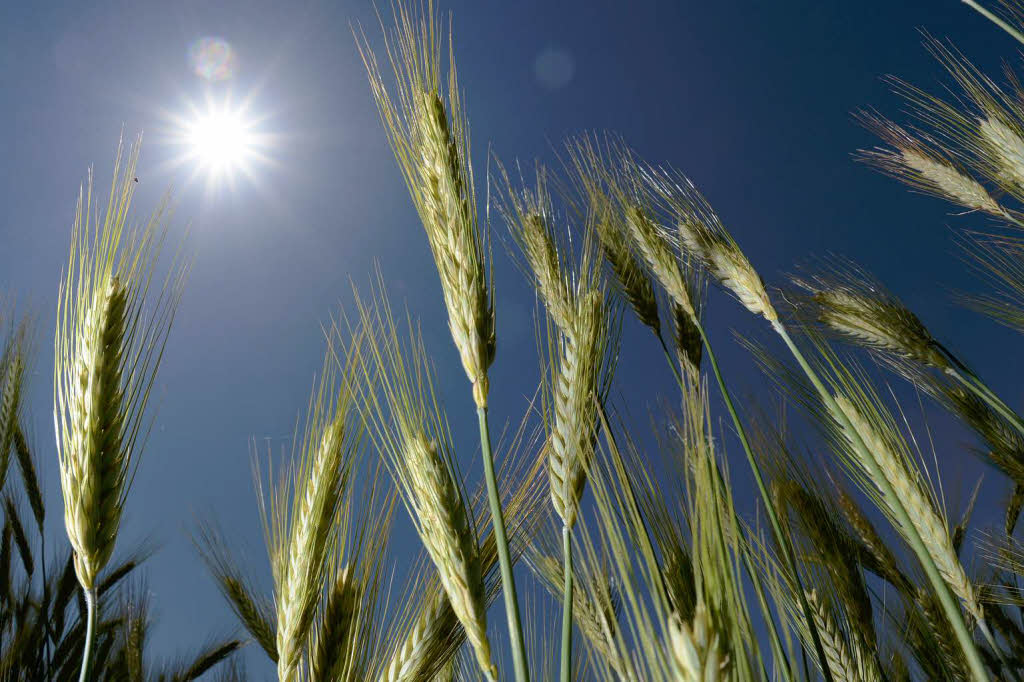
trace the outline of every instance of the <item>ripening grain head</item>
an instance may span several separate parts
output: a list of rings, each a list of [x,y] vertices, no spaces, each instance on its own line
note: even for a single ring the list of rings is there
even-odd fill
[[[362,447],[363,427],[352,409],[352,379],[358,372],[360,341],[358,335],[343,355],[332,347],[327,351],[322,371],[311,394],[304,433],[288,473],[271,493],[266,510],[268,539],[274,579],[277,616],[276,646],[278,654],[278,673],[281,680],[295,680],[310,636],[310,629],[323,591],[324,571],[337,538],[338,512],[349,483],[349,475]],[[339,381],[336,365],[343,362],[343,378]]]
[[[366,344],[372,363],[365,370],[360,390],[361,409],[369,422],[374,439],[386,460],[411,520],[433,564],[452,609],[465,631],[482,673],[490,680],[496,675],[486,628],[486,593],[475,520],[466,498],[453,456],[453,448],[445,417],[434,397],[430,365],[418,333],[411,331],[408,342],[401,341],[386,301],[375,312],[361,307],[363,327],[372,332]]]
[[[944,370],[950,367],[950,363],[940,350],[938,344],[918,317],[878,281],[856,266],[840,261],[808,279],[796,278],[795,283],[810,294],[816,306],[819,319],[826,328],[852,342],[889,355],[912,360],[927,366]]]
[[[432,1],[412,11],[402,4],[394,7],[396,29],[385,37],[388,59],[397,83],[392,94],[384,84],[381,69],[364,35],[359,47],[384,127],[425,231],[440,278],[451,333],[472,388],[477,407],[486,407],[488,390],[487,371],[495,354],[495,322],[488,268],[490,254],[477,215],[467,125],[462,108],[453,55],[449,44],[447,81],[445,89],[441,77],[442,43],[440,23]]]
[[[181,290],[181,274],[167,278],[164,288],[149,287],[162,236],[163,205],[142,229],[129,234],[126,216],[132,200],[138,145],[134,145],[123,162],[120,151],[115,165],[114,186],[101,219],[93,203],[91,173],[87,192],[80,194],[73,229],[69,261],[59,292],[55,342],[54,411],[66,529],[74,551],[76,573],[83,588],[90,591],[113,552],[128,486],[141,444],[139,436],[146,431],[144,412]]]

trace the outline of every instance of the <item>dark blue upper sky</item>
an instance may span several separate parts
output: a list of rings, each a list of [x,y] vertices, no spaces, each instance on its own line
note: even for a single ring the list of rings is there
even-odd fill
[[[379,31],[369,2],[136,2],[4,3],[0,13],[0,291],[12,293],[40,322],[28,403],[47,493],[51,543],[64,542],[50,412],[55,293],[67,252],[76,191],[91,163],[105,188],[119,132],[145,132],[135,209],[142,218],[171,184],[176,193],[175,237],[191,225],[192,270],[156,387],[157,418],[128,503],[122,547],[150,535],[162,547],[147,567],[158,620],[153,650],[168,655],[234,623],[188,541],[197,517],[214,514],[265,580],[268,575],[251,472],[250,441],[285,448],[322,356],[321,324],[350,299],[350,279],[365,286],[378,260],[397,304],[406,304],[423,322],[426,341],[442,371],[439,382],[470,477],[478,478],[470,396],[449,337],[430,254],[377,117],[350,27],[360,21],[378,46]],[[875,141],[850,120],[850,112],[867,105],[895,115],[901,107],[878,77],[891,72],[928,87],[939,88],[940,70],[922,48],[919,27],[949,39],[993,75],[1004,58],[1017,62],[1017,44],[958,2],[697,2],[580,0],[507,2],[451,0],[456,48],[481,191],[488,147],[503,160],[547,158],[566,135],[594,129],[618,131],[647,160],[672,163],[695,179],[769,284],[812,256],[835,252],[856,259],[880,277],[928,322],[934,333],[962,352],[1013,406],[1024,398],[1015,335],[950,304],[950,291],[975,286],[950,242],[949,226],[978,227],[980,218],[951,217],[942,203],[915,194],[851,161],[850,153]],[[180,151],[165,143],[169,117],[182,115],[206,94],[250,98],[262,131],[272,134],[271,163],[254,169],[255,179],[209,191],[189,166],[167,164]],[[517,421],[536,385],[532,297],[501,245],[496,250],[498,356],[491,376],[493,421]],[[631,321],[625,332],[616,392],[631,399],[630,416],[645,427],[647,410],[671,390],[650,338]],[[737,394],[762,394],[765,388],[748,356],[731,339],[730,328],[752,333],[761,327],[728,298],[713,292],[708,318],[729,378]],[[239,56],[234,79],[210,86],[191,72],[188,46],[202,36],[220,36]],[[938,425],[947,492],[964,494],[982,468],[965,454],[966,435]],[[991,473],[991,514],[1003,484]],[[267,670],[253,651],[251,672]],[[750,491],[743,472],[736,475],[740,491]]]

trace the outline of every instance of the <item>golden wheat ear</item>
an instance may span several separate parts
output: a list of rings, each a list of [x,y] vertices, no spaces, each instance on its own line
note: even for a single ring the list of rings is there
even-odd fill
[[[167,198],[141,228],[131,228],[128,222],[139,150],[138,139],[124,157],[120,144],[116,156],[113,182],[105,207],[93,204],[92,172],[85,191],[80,191],[72,230],[69,260],[58,291],[54,368],[54,417],[66,530],[73,549],[76,575],[86,594],[90,624],[94,624],[96,580],[113,553],[125,501],[148,428],[146,408],[180,296],[185,268],[175,261],[163,282],[153,282],[166,230]],[[82,674],[86,675],[91,632],[87,634]]]

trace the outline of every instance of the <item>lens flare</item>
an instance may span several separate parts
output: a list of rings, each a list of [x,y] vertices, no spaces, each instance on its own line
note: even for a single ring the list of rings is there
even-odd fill
[[[203,37],[192,43],[188,51],[189,62],[194,72],[203,79],[210,81],[221,81],[229,79],[234,75],[237,63],[236,53],[230,43],[220,37]]]

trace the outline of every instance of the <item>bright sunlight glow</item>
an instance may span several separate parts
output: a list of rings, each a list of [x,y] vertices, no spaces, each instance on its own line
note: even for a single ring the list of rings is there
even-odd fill
[[[212,192],[226,186],[233,190],[240,179],[260,185],[259,171],[273,164],[271,157],[275,138],[264,129],[268,118],[258,118],[252,111],[250,97],[237,102],[228,95],[218,97],[208,92],[205,98],[198,102],[186,101],[184,111],[178,114],[166,113],[168,125],[166,140],[178,150],[169,162],[171,166],[187,168],[191,174],[190,181],[203,178],[208,192]]]
[[[240,169],[251,159],[256,141],[251,129],[251,125],[237,111],[215,110],[198,116],[188,125],[187,140],[193,157],[212,175],[219,175]]]

